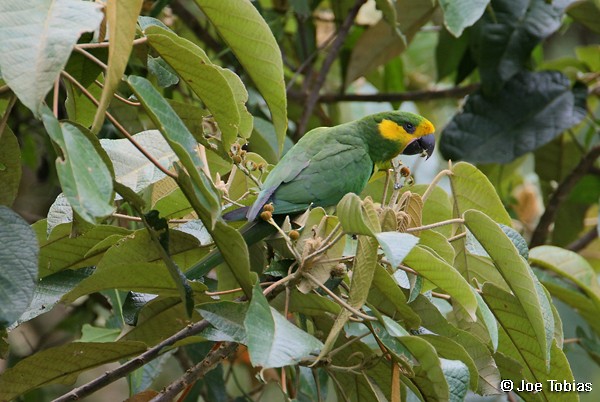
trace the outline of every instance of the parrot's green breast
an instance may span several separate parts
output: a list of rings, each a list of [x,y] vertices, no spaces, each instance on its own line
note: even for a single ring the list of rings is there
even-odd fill
[[[254,220],[266,203],[273,203],[274,214],[286,214],[304,211],[310,206],[329,206],[337,204],[346,193],[360,193],[367,184],[373,172],[375,164],[389,160],[403,151],[412,142],[433,132],[433,125],[421,116],[404,112],[387,112],[369,116],[353,122],[327,128],[322,127],[310,131],[291,149],[272,170],[265,181],[256,201],[248,211],[247,216],[248,220]]]

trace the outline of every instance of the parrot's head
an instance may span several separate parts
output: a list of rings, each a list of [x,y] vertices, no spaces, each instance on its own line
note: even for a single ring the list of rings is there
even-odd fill
[[[432,155],[435,147],[435,138],[433,134],[435,129],[432,123],[425,118],[419,115],[407,112],[397,111],[379,114],[377,127],[379,135],[384,139],[392,141],[397,144],[400,151],[395,154],[401,153],[406,155],[425,154],[427,159]]]

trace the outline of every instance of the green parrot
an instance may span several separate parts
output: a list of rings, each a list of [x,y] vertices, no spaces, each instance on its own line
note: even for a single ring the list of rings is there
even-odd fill
[[[239,229],[249,246],[275,232],[272,226],[258,217],[266,204],[272,204],[274,217],[300,213],[311,207],[326,207],[335,205],[348,193],[359,193],[364,189],[377,166],[386,163],[401,153],[406,155],[425,154],[428,159],[435,148],[434,125],[422,116],[407,112],[394,111],[374,114],[358,120],[333,127],[320,127],[312,130],[302,137],[284,156],[268,175],[255,201],[251,206],[238,209],[222,216],[227,220],[239,220],[246,218],[249,224]],[[207,256],[186,273],[187,278],[197,278],[207,273],[209,269],[222,262],[222,256],[216,251]]]

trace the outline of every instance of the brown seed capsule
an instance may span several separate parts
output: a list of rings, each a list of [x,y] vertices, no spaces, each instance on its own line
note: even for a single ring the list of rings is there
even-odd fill
[[[269,204],[265,204],[263,207],[263,210],[266,211],[273,212],[274,210],[274,208],[272,204],[270,202]]]
[[[232,157],[234,163],[238,164],[242,162],[242,157],[238,155],[234,155],[233,158]]]
[[[272,212],[268,211],[264,211],[260,214],[260,218],[263,220],[267,221],[271,219],[272,217]]]
[[[406,177],[408,177],[411,173],[410,169],[407,167],[405,166],[401,168],[400,172],[401,176]]]
[[[290,230],[288,234],[289,238],[294,241],[298,239],[300,237],[300,233],[296,230]]]
[[[256,163],[252,161],[247,161],[246,164],[246,168],[250,171],[255,171],[256,169]]]
[[[261,162],[257,164],[257,169],[261,171],[263,171],[265,167],[265,164]]]

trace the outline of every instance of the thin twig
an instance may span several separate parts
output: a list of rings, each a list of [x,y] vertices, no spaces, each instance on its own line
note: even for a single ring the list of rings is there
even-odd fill
[[[344,21],[338,31],[337,35],[332,44],[322,65],[316,80],[309,93],[306,99],[302,116],[299,121],[295,137],[296,141],[303,135],[306,130],[309,119],[319,98],[319,93],[324,84],[329,71],[333,63],[337,57],[348,34],[356,16],[359,10],[367,0],[356,0],[353,6],[349,11]]]
[[[411,228],[406,229],[406,232],[409,233],[415,232],[432,229],[443,226],[458,223],[464,223],[464,219],[460,218],[455,218],[451,219],[427,225]]]
[[[119,95],[116,92],[112,94],[116,99],[126,104],[137,107],[140,106],[142,105],[140,104],[142,103],[138,102],[131,101]],[[104,84],[99,81],[100,80],[95,80],[95,84],[99,86],[100,88],[104,88]]]
[[[327,243],[324,242],[325,245],[312,253],[305,258],[305,262],[325,252],[341,239],[346,233],[342,231],[332,240]],[[331,231],[330,236],[332,232]]]
[[[82,49],[106,48],[110,46],[110,42],[106,41],[106,42],[95,43],[91,43],[79,44],[75,45],[75,48]],[[141,37],[132,41],[133,46],[145,43],[148,39],[145,37]]]
[[[267,222],[273,226],[284,239],[287,245],[290,250],[294,255],[294,256],[297,261],[301,261],[303,259],[302,258],[294,246],[290,238],[272,218],[270,218]]]
[[[110,216],[112,216],[116,218],[122,219],[130,221],[141,222],[143,218],[118,213],[114,213]],[[170,219],[169,218],[168,223],[175,224],[181,224],[189,222],[195,220],[193,219]]]
[[[273,283],[264,290],[263,291],[263,295],[266,296],[270,293],[276,288],[294,279],[297,276],[294,274],[290,274],[285,277]]]
[[[97,58],[93,55],[82,48],[78,47],[73,48],[87,58],[95,63],[99,66],[104,70],[107,70],[108,68],[107,64],[106,64]]]
[[[547,238],[551,224],[554,222],[560,206],[574,187],[579,181],[589,170],[600,156],[600,144],[590,150],[581,160],[577,166],[573,170],[559,185],[550,198],[547,206],[539,221],[539,222],[532,235],[529,247],[532,248],[544,244]]]
[[[344,308],[351,312],[358,317],[362,318],[362,319],[371,321],[373,320],[377,320],[377,318],[368,315],[351,306],[320,282],[312,275],[308,272],[304,272],[303,275],[304,276],[328,294],[335,302],[339,304]]]
[[[452,242],[456,240],[460,239],[464,237],[466,237],[467,232],[461,232],[461,233],[451,237],[447,239],[449,241],[447,242]]]
[[[109,120],[145,157],[166,175],[176,180],[178,175],[165,168],[135,140],[131,134],[109,113],[106,111],[106,115]],[[100,104],[91,93],[80,83],[66,71],[62,71],[61,74],[78,87],[81,92],[97,106]]]
[[[12,110],[12,109],[16,103],[17,98],[15,94],[11,94],[3,115],[1,119],[0,120],[0,138],[1,138],[8,121],[8,119]]]
[[[446,176],[452,175],[454,173],[450,170],[447,169],[443,170],[437,174],[429,185],[427,189],[423,194],[421,198],[424,204],[426,200],[427,200],[429,196],[433,191],[433,190],[441,179]]]
[[[566,248],[572,251],[577,252],[583,249],[598,237],[598,226],[596,225],[586,233],[580,238],[576,240],[569,244]]]

